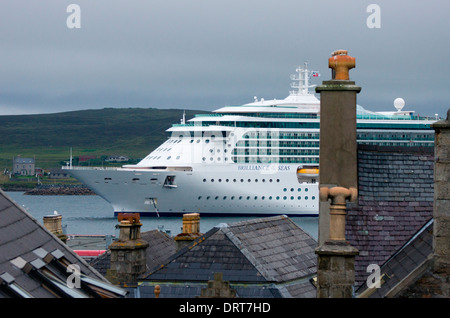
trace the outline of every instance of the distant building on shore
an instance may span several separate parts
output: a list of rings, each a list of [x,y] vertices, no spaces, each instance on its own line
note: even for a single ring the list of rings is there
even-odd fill
[[[66,171],[61,169],[62,168],[52,168],[50,171],[49,178],[52,179],[62,179],[69,178],[70,176]]]
[[[15,175],[30,176],[34,176],[35,174],[35,160],[34,158],[30,158],[14,157],[13,160],[13,174]]]

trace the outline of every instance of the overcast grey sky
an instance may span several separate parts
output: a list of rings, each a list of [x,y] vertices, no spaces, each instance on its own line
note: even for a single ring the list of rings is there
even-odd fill
[[[108,0],[13,0],[0,0],[0,115],[11,114],[47,113],[109,107],[147,107],[213,110],[226,105],[237,105],[252,102],[255,95],[267,99],[287,97],[290,87],[289,75],[294,73],[296,66],[308,61],[310,69],[320,71],[321,75],[314,85],[331,78],[327,63],[331,51],[345,49],[356,58],[356,69],[351,70],[350,77],[362,88],[357,103],[371,110],[394,110],[393,100],[401,96],[406,102],[405,110],[414,110],[421,115],[444,115],[450,106],[450,90],[448,84],[450,69],[450,0],[411,1],[407,0],[165,0],[158,1]],[[371,14],[365,10],[372,2],[381,8],[381,28],[369,28],[365,22]],[[79,4],[81,28],[68,28],[66,19],[72,14],[65,11],[70,4]]]

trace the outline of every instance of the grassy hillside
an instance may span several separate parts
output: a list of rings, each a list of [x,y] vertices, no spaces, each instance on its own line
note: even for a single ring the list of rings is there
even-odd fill
[[[88,155],[126,155],[132,158],[142,158],[164,141],[167,137],[165,130],[175,123],[179,123],[184,110],[174,109],[169,110],[146,108],[107,108],[96,110],[86,110],[49,114],[0,116],[0,169],[12,168],[12,157],[20,155],[24,157],[35,157],[37,166],[46,169],[59,166],[59,161],[69,159],[70,146],[73,150],[73,156]],[[205,113],[205,111],[188,110],[186,114],[186,119],[192,118],[196,113]]]

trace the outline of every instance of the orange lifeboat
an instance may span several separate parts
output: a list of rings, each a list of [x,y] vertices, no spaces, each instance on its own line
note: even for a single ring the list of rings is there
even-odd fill
[[[319,175],[319,169],[317,168],[298,168],[297,170],[297,174],[298,176],[309,177],[318,177]]]

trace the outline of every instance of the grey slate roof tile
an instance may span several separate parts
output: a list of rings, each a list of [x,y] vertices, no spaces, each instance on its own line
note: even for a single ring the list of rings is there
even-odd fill
[[[60,251],[69,263],[79,265],[81,273],[97,280],[108,283],[106,279],[92,267],[88,264],[59,239],[50,232],[26,211],[12,200],[0,189],[0,275],[7,273],[12,276],[17,284],[35,297],[53,297],[55,296],[51,293],[32,277],[14,265],[11,261],[20,256],[26,262],[31,262],[39,258],[33,251],[39,248],[43,249],[48,253],[56,250]]]
[[[365,282],[368,275],[366,269],[369,264],[382,264],[392,255],[415,233],[428,221],[432,218],[434,194],[434,161],[432,149],[416,149],[408,147],[371,147],[358,145],[358,188],[359,196],[357,205],[349,204],[346,227],[346,237],[350,243],[358,249],[360,253],[355,259],[357,285]]]
[[[172,256],[161,268],[150,271],[142,276],[145,285],[157,282],[168,285],[193,282],[204,283],[213,278],[215,272],[222,272],[224,281],[230,281],[230,285],[245,283],[248,287],[244,290],[237,287],[238,295],[264,295],[272,297],[281,297],[281,292],[267,289],[267,285],[294,281],[291,286],[297,285],[295,281],[301,278],[314,276],[316,269],[316,257],[314,251],[317,244],[313,238],[302,230],[291,220],[286,215],[268,218],[261,218],[228,224],[226,227],[219,227],[213,228],[191,245],[184,248]],[[305,285],[310,288],[298,289],[315,295],[315,288],[308,280]],[[166,296],[170,295],[174,289],[168,288]],[[292,296],[286,288],[284,294]],[[187,290],[186,294],[192,292]]]

